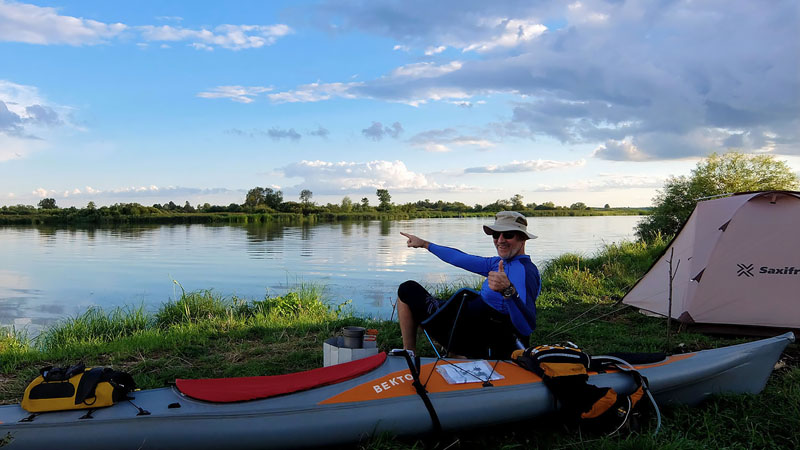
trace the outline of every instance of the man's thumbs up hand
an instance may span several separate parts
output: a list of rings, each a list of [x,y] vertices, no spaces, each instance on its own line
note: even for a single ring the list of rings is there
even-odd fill
[[[502,259],[500,259],[498,267],[498,271],[493,271],[489,272],[488,277],[488,284],[490,289],[497,292],[501,292],[507,288],[511,285],[510,281],[504,271],[504,263]]]

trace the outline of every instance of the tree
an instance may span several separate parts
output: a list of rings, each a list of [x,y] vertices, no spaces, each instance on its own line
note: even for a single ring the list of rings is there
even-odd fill
[[[277,210],[283,201],[283,195],[282,191],[278,190],[274,190],[270,188],[266,188],[264,191],[264,203],[270,208]]]
[[[609,203],[605,204],[603,208],[606,209],[610,209],[610,205],[608,204]]]
[[[96,205],[95,202],[91,201],[89,201],[86,208],[88,210],[93,211],[96,209]]]
[[[250,207],[256,207],[261,204],[265,204],[265,189],[261,187],[256,187],[249,190],[246,196],[245,200],[244,205]]]
[[[341,208],[343,212],[351,212],[353,208],[353,203],[349,196],[344,196],[341,202]]]
[[[311,191],[307,189],[303,189],[300,193],[299,197],[301,201],[304,205],[308,206],[313,195],[312,191]]]
[[[57,209],[56,202],[57,201],[53,198],[45,198],[41,200],[40,200],[37,206],[41,209]]]
[[[550,201],[539,204],[535,208],[535,210],[552,210],[556,209],[554,202]]]
[[[387,189],[377,189],[376,194],[379,200],[379,204],[378,209],[382,211],[387,211],[391,209],[391,197]]]
[[[785,162],[776,160],[773,155],[752,155],[735,152],[731,152],[720,155],[713,153],[707,158],[699,162],[689,177],[684,176],[670,177],[662,188],[653,199],[654,207],[652,214],[646,217],[637,225],[636,234],[640,239],[647,240],[657,235],[674,235],[688,218],[700,198],[739,192],[767,190],[794,190],[800,186],[800,179]]]
[[[569,209],[576,210],[583,210],[588,209],[587,205],[585,203],[581,202],[577,202],[570,205]]]
[[[369,208],[369,199],[366,197],[365,197],[361,199],[361,208],[367,210],[365,209]]]
[[[511,197],[510,201],[512,210],[516,211],[520,211],[524,209],[523,196],[519,194],[515,194],[515,195]]]
[[[511,210],[512,205],[509,200],[502,199],[498,199],[493,203],[487,204],[489,205],[484,206],[483,211],[490,211],[495,212]]]

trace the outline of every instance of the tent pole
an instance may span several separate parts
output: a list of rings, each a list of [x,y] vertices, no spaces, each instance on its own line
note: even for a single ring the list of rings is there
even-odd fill
[[[677,262],[673,272],[673,265],[674,247],[672,247],[670,251],[670,259],[668,260],[669,266],[669,283],[668,306],[667,331],[666,342],[666,353],[671,354],[672,347],[671,346],[671,326],[672,314],[673,292],[673,281],[680,263],[680,259]]]

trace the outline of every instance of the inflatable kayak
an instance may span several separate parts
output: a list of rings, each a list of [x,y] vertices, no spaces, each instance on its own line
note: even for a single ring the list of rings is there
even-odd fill
[[[434,428],[426,403],[433,407],[444,431],[530,419],[554,411],[554,399],[538,376],[508,361],[478,361],[422,359],[419,372],[429,400],[425,402],[412,385],[413,378],[405,357],[380,354],[361,360],[290,375],[202,380],[177,380],[175,386],[134,392],[131,400],[103,408],[31,414],[18,405],[0,406],[0,441],[5,443],[3,449],[77,448],[82,449],[232,449],[303,448],[354,443],[381,432],[389,432],[402,436],[430,433]],[[715,393],[759,393],[764,387],[774,365],[787,345],[795,339],[792,332],[772,338],[723,348],[671,356],[659,362],[635,366],[649,381],[651,392],[659,403],[676,402],[694,404]],[[612,387],[618,392],[630,392],[635,387],[631,377],[621,372],[591,374],[589,382],[595,385]],[[473,364],[489,382],[458,382],[458,370],[442,369],[457,364]]]

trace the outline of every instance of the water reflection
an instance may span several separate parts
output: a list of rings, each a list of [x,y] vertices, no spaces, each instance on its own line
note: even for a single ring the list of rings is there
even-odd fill
[[[267,291],[274,295],[281,294],[299,282],[314,282],[326,285],[329,299],[336,304],[351,298],[355,309],[362,313],[389,316],[399,282],[413,278],[429,285],[471,278],[468,273],[443,263],[427,251],[408,248],[399,231],[412,233],[438,244],[455,247],[469,253],[488,256],[496,254],[491,239],[482,232],[482,225],[492,218],[466,218],[462,219],[426,219],[395,221],[356,221],[288,226],[280,224],[126,226],[79,228],[27,227],[1,227],[0,233],[0,324],[7,325],[18,319],[36,324],[81,312],[91,305],[110,307],[142,303],[152,310],[176,295],[173,280],[178,280],[186,290],[213,288],[222,294],[261,299]],[[590,217],[586,218],[533,218],[530,227],[540,238],[531,242],[527,249],[537,264],[566,252],[591,253],[603,244],[631,237],[637,217]]]
[[[352,234],[352,230],[355,222],[347,220],[349,221],[340,222],[338,225],[343,236],[349,236]]]
[[[392,222],[388,220],[381,220],[380,223],[380,232],[382,236],[387,236],[391,233],[392,227]]]
[[[56,240],[57,229],[49,227],[38,227],[36,230],[38,239],[43,247],[50,247],[54,245]]]
[[[34,334],[38,333],[43,327],[64,316],[66,306],[49,303],[43,303],[44,291],[34,288],[31,278],[24,273],[8,270],[0,270],[0,326],[11,326],[18,330],[25,329]]]
[[[30,294],[33,292],[32,285],[30,278],[23,273],[9,270],[0,270],[0,298],[4,298],[18,294]]]

